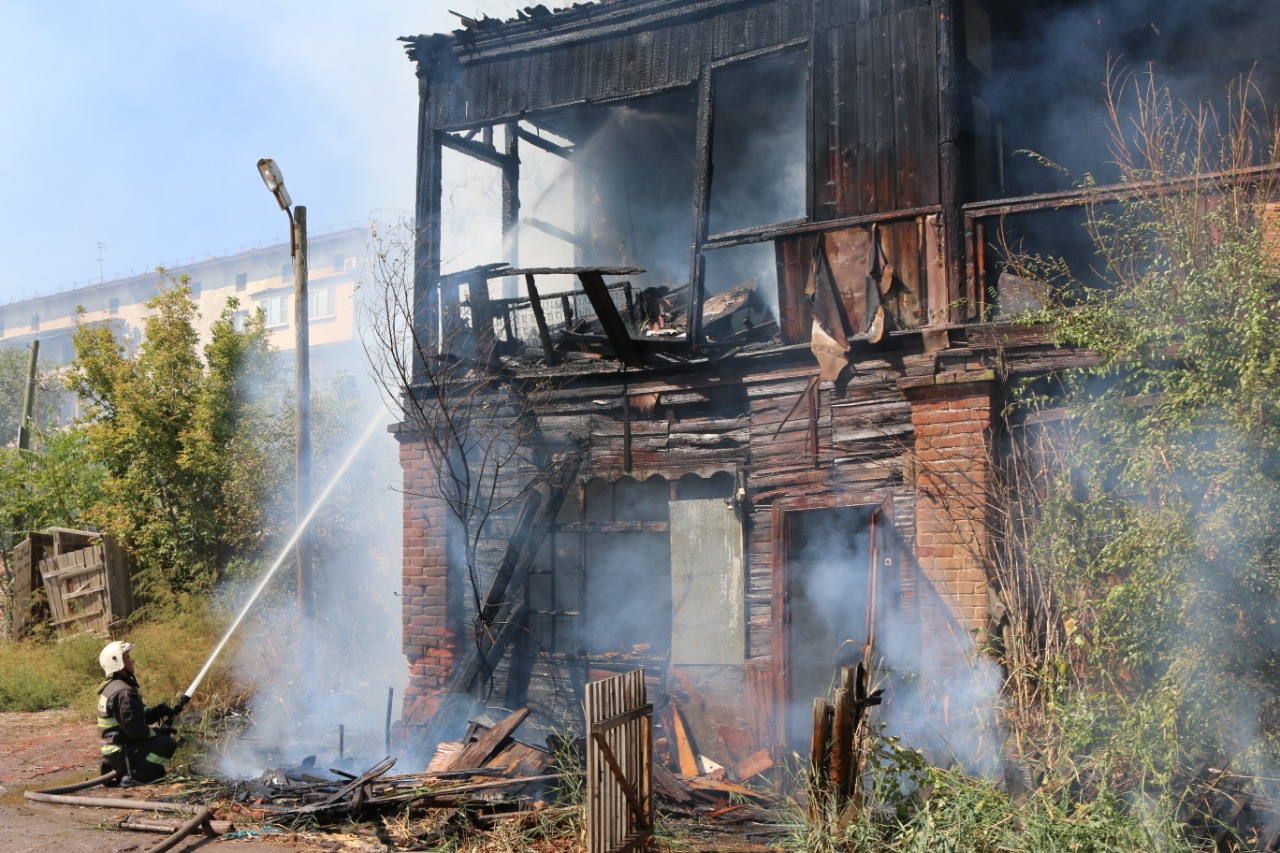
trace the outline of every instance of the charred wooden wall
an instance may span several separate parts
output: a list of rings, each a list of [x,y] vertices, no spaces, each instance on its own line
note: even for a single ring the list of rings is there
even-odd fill
[[[696,158],[710,168],[711,74],[723,62],[783,50],[806,51],[810,70],[806,221],[797,231],[744,239],[777,241],[783,342],[807,342],[812,319],[803,292],[815,246],[826,240],[838,263],[841,240],[876,223],[882,250],[893,257],[899,281],[885,297],[904,329],[945,321],[959,281],[959,193],[956,175],[952,0],[636,0],[589,7],[507,28],[502,38],[416,39],[411,49],[421,80],[418,217],[426,245],[419,259],[420,287],[439,272],[440,138],[446,133],[595,104],[696,86],[700,109]],[[670,667],[665,685],[696,710],[692,724],[707,754],[779,742],[779,710],[789,702],[786,636],[785,513],[842,507],[886,508],[908,554],[915,544],[917,427],[904,380],[932,377],[938,365],[917,334],[859,352],[854,367],[837,382],[819,381],[808,349],[784,348],[718,362],[694,357],[681,369],[651,367],[623,372],[562,368],[536,406],[548,434],[585,437],[587,457],[579,480],[593,480],[733,476],[739,484],[745,549],[745,650],[743,666]],[[566,709],[562,693],[599,665],[653,664],[652,655],[621,649],[607,657],[541,655],[529,643],[500,668],[498,690],[507,698],[544,706],[550,717]],[[693,237],[695,257],[703,248],[707,197],[694,195],[704,220]],[[925,271],[937,262],[946,272],[930,279]],[[936,437],[941,448],[952,438],[945,430]],[[948,578],[921,566],[945,587]],[[861,267],[848,278],[862,284]],[[977,610],[960,617],[980,622]]]

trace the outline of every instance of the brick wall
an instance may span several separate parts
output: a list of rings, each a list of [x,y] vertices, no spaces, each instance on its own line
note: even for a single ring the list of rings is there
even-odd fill
[[[436,497],[433,466],[424,444],[410,434],[401,433],[400,460],[403,472],[403,650],[409,664],[410,678],[404,699],[404,724],[421,725],[434,713],[436,699],[454,665],[459,643],[454,618],[450,613],[451,589],[447,569],[449,511],[444,502]]]
[[[900,384],[912,405],[912,419],[915,433],[916,553],[921,569],[944,600],[954,619],[971,632],[987,627],[987,583],[984,567],[989,559],[989,498],[994,376],[986,371],[904,379]],[[936,624],[929,614],[921,613],[928,624]]]

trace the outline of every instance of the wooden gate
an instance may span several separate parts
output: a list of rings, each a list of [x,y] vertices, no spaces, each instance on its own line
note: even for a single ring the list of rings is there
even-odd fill
[[[53,619],[51,624],[61,631],[79,632],[93,631],[107,637],[111,624],[129,614],[132,608],[127,566],[123,556],[111,540],[100,539],[87,547],[46,557],[38,563]]]
[[[647,703],[643,669],[587,684],[585,710],[588,735],[587,750],[587,853],[621,853],[645,850],[652,837],[652,705]]]

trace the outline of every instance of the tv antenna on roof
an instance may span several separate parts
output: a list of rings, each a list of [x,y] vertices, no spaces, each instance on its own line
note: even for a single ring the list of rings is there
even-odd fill
[[[99,241],[95,243],[98,250],[97,259],[99,263],[100,271],[100,283],[104,280],[103,265],[106,250],[120,247],[116,244],[111,244],[103,241]]]

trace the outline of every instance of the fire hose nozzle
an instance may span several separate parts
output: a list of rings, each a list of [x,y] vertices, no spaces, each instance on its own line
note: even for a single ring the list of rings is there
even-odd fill
[[[188,694],[182,694],[174,704],[168,717],[169,724],[172,725],[176,718],[185,708],[191,698]]]

